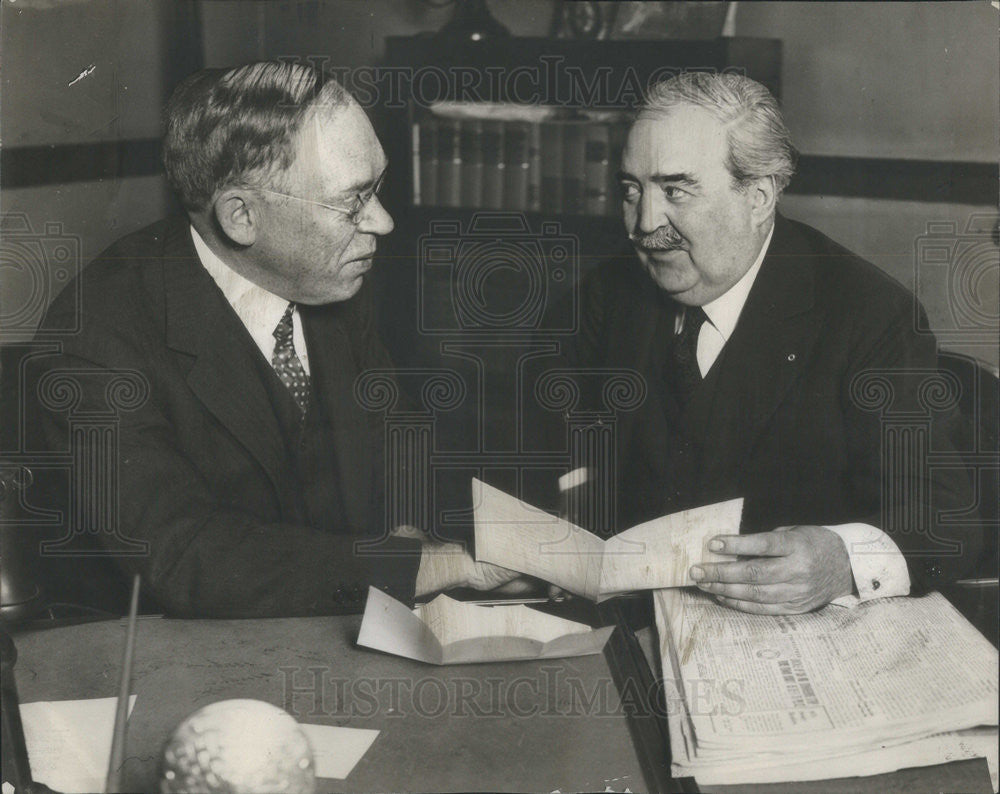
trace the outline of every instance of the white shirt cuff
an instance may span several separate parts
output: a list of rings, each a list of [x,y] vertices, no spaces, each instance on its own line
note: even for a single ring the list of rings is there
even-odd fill
[[[877,598],[909,595],[910,589],[910,579],[905,559],[894,541],[884,532],[873,526],[861,523],[851,523],[827,527],[841,538],[845,545],[849,558],[856,587],[858,594],[835,599],[830,603],[851,608],[864,601]]]

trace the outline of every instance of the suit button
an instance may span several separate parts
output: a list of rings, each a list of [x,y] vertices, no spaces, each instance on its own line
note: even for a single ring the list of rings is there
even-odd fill
[[[340,586],[336,586],[334,593],[334,596],[337,601],[344,601],[344,588]]]
[[[940,565],[929,561],[924,564],[924,570],[926,575],[931,578],[938,578],[942,576],[942,570]]]
[[[873,579],[871,583],[871,586],[873,590],[877,590],[880,588],[881,584],[879,580],[875,579]]]

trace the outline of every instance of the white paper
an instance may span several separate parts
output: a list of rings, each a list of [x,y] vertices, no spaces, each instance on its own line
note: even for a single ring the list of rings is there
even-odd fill
[[[379,734],[379,730],[331,726],[300,724],[312,747],[316,777],[321,778],[346,779],[351,772],[371,746]]]
[[[986,760],[993,790],[997,790],[996,770],[998,733],[997,729],[980,728],[964,731],[943,733],[895,746],[880,747],[825,759],[814,758],[796,762],[790,758],[786,759],[789,763],[752,767],[712,764],[700,766],[696,774],[697,783],[707,786],[794,781],[823,780],[890,773],[901,769],[935,765],[981,757]]]
[[[110,758],[117,699],[111,697],[95,699],[38,702],[21,704],[20,710],[33,779],[63,794],[77,794],[104,790]],[[129,699],[129,715],[133,708],[137,697],[133,694]]]
[[[679,512],[638,525],[605,540],[567,521],[553,516],[473,478],[476,552],[477,559],[542,579],[575,594],[596,601],[623,592],[694,585],[689,573],[691,567],[699,563],[732,561],[733,557],[712,552],[706,546],[716,534],[739,534],[743,500],[738,499]]]
[[[808,780],[867,775],[979,756],[986,756],[992,778],[996,767],[998,651],[940,595],[867,601],[852,612],[830,607],[803,616],[756,616],[721,607],[701,592],[660,591],[655,598],[661,657],[668,702],[681,705],[668,715],[675,776],[691,775],[704,785]]]
[[[433,664],[450,664],[567,657],[599,653],[613,630],[613,625],[597,629],[531,609],[523,605],[485,606],[457,601],[441,594],[431,602],[412,611],[377,588],[370,588],[358,640],[358,645]]]

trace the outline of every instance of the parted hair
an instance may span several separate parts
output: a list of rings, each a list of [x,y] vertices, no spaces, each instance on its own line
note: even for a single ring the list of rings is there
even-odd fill
[[[293,139],[307,114],[345,107],[352,99],[341,85],[310,66],[276,61],[249,64],[229,69],[205,69],[190,75],[176,87],[166,106],[162,157],[168,181],[188,211],[204,211],[219,190],[229,186],[263,186],[291,165],[294,158]]]
[[[650,90],[640,110],[640,114],[666,112],[678,105],[694,105],[709,111],[726,126],[729,149],[727,167],[737,184],[744,184],[761,177],[772,177],[779,195],[788,184],[795,171],[797,155],[777,102],[765,86],[741,74],[688,71],[655,84]]]

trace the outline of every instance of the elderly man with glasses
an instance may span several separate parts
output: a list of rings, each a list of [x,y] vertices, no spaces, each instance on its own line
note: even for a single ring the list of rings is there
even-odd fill
[[[164,221],[121,239],[84,269],[79,290],[67,290],[51,305],[42,330],[74,327],[66,320],[79,312],[79,332],[61,336],[59,355],[33,358],[27,372],[29,425],[52,451],[66,450],[74,415],[107,409],[106,374],[128,373],[144,396],[119,414],[111,498],[117,509],[118,533],[108,532],[109,511],[68,510],[70,535],[89,536],[106,552],[147,548],[148,552],[116,556],[118,572],[141,572],[145,595],[170,614],[228,616],[321,614],[361,610],[369,584],[402,598],[461,584],[487,590],[514,578],[511,572],[475,562],[460,548],[385,527],[381,419],[362,410],[353,396],[354,381],[364,370],[389,367],[388,356],[374,329],[365,275],[371,268],[378,238],[393,230],[393,220],[377,196],[388,161],[365,113],[340,85],[301,65],[269,62],[195,73],[178,86],[167,106],[163,158],[168,178],[188,217]],[[73,406],[41,397],[54,372],[70,376],[79,397]],[[92,466],[97,455],[83,442],[77,466]]]

